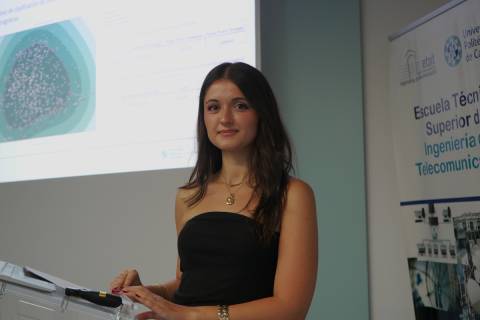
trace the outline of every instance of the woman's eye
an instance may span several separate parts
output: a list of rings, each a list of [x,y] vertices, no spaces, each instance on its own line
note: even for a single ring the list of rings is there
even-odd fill
[[[235,103],[235,108],[239,109],[240,110],[245,110],[249,109],[249,105],[245,103],[237,103],[236,105]]]
[[[214,112],[218,110],[218,106],[213,104],[211,105],[207,105],[207,108],[206,108],[208,112]]]

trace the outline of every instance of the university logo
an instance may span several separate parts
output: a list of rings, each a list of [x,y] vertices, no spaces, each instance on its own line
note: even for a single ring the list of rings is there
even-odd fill
[[[454,67],[458,65],[460,63],[462,56],[462,45],[460,40],[457,36],[453,35],[455,36],[450,36],[447,40],[444,47],[444,54],[446,62],[450,67]]]
[[[401,79],[400,83],[402,86],[411,83],[418,81],[425,77],[432,75],[436,73],[435,58],[433,53],[429,55],[425,56],[418,57],[417,52],[411,49],[407,49],[404,55],[404,62],[401,67]]]

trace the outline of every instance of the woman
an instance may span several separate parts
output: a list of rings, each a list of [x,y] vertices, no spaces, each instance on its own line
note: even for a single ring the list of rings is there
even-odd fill
[[[232,320],[288,319],[297,320],[305,318],[314,292],[317,266],[317,233],[314,194],[307,184],[289,175],[292,168],[290,143],[282,123],[273,93],[265,77],[256,69],[244,63],[223,63],[210,71],[204,81],[200,93],[197,129],[198,158],[188,183],[178,190],[175,213],[179,255],[176,279],[160,285],[143,286],[136,270],[125,270],[111,282],[112,292],[120,292],[152,310],[136,316],[140,319],[179,319]]]

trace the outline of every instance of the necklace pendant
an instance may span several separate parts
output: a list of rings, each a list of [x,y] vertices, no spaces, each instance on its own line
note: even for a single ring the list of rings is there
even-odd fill
[[[234,194],[229,194],[231,195],[227,196],[225,203],[226,205],[230,205],[230,206],[234,204],[235,203],[235,199]]]

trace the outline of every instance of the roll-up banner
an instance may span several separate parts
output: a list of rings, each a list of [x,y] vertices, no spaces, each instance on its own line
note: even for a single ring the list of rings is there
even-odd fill
[[[400,211],[403,217],[411,287],[416,319],[480,319],[480,0],[469,0],[451,2],[390,38],[390,67],[389,92],[397,179],[399,187]]]

